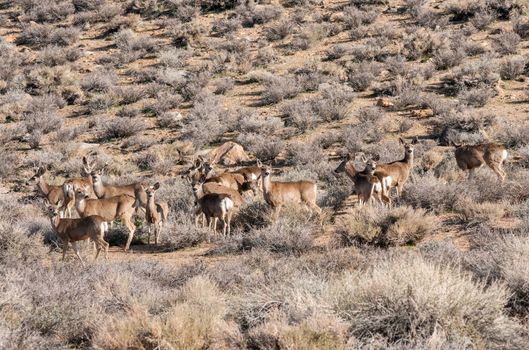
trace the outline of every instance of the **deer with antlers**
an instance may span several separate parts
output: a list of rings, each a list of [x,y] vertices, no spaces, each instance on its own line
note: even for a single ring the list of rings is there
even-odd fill
[[[316,203],[317,195],[317,186],[314,182],[305,180],[285,182],[271,181],[272,167],[263,165],[258,159],[257,163],[261,170],[261,177],[263,193],[265,201],[273,208],[275,220],[276,220],[283,205],[293,203],[303,203],[309,208],[318,214],[321,219],[322,210],[321,210]]]
[[[96,199],[90,199],[87,193],[81,189],[78,189],[75,194],[75,206],[80,217],[84,218],[89,216],[96,215],[104,218],[106,222],[112,222],[114,219],[119,218],[129,231],[127,241],[124,250],[128,250],[134,234],[135,227],[132,221],[132,216],[135,211],[135,198],[124,194],[108,198]]]
[[[348,177],[354,182],[354,190],[358,197],[359,204],[363,205],[370,202],[374,198],[381,203],[390,203],[390,200],[385,191],[385,188],[379,178],[375,175],[377,168],[377,163],[373,158],[367,159],[363,154],[361,159],[365,164],[365,169],[362,171],[357,171],[354,166],[354,160],[357,157],[352,157],[348,153],[342,161],[334,171],[336,173],[340,173],[345,172]]]
[[[63,248],[62,260],[64,260],[69,244],[71,244],[79,260],[84,264],[83,260],[80,255],[79,248],[76,242],[89,239],[93,241],[97,248],[95,258],[96,261],[102,249],[105,251],[105,259],[108,259],[108,249],[109,245],[104,239],[104,234],[108,227],[105,218],[95,215],[75,219],[67,218],[61,218],[59,208],[61,208],[63,203],[61,201],[56,205],[48,203],[48,207],[52,228],[62,242],[62,250]]]

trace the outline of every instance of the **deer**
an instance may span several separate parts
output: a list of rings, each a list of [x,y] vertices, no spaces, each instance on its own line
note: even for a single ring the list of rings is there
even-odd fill
[[[404,146],[404,158],[400,160],[385,164],[378,164],[377,169],[374,174],[381,182],[389,197],[392,188],[396,188],[397,196],[400,196],[403,190],[403,188],[409,177],[412,167],[413,169],[414,155],[414,144],[418,143],[415,137],[412,142],[406,142],[403,138],[399,138],[399,142]],[[372,159],[378,162],[380,158],[377,154]]]
[[[62,242],[62,260],[64,261],[66,253],[68,249],[68,244],[71,243],[76,255],[84,266],[84,263],[81,257],[77,243],[79,241],[90,239],[93,241],[97,248],[94,261],[98,259],[101,250],[105,250],[105,259],[108,259],[108,249],[109,245],[104,239],[105,232],[108,228],[105,218],[97,215],[92,215],[82,218],[62,218],[59,209],[63,204],[61,200],[56,206],[48,202],[48,209],[52,227],[56,235]]]
[[[36,186],[38,191],[50,204],[55,205],[60,202],[64,204],[64,195],[62,185],[51,185],[46,182],[43,177],[47,170],[42,166],[36,169],[37,171],[27,182],[28,185],[30,181],[36,180]]]
[[[221,221],[223,226],[222,230],[223,236],[231,235],[231,221],[234,208],[238,207],[238,203],[236,195],[227,193],[217,192],[204,193],[199,190],[195,191],[195,187],[193,187],[197,200],[198,207],[205,217],[209,229],[216,233],[217,231],[217,219]]]
[[[508,153],[504,145],[496,143],[483,143],[485,144],[473,145],[460,145],[454,144],[455,148],[455,156],[458,167],[464,171],[468,171],[468,179],[473,178],[475,169],[479,169],[486,164],[497,176],[501,183],[505,180],[506,174],[503,168],[503,162],[508,158]]]
[[[364,170],[360,172],[355,169],[351,155],[347,154],[342,161],[334,171],[336,173],[340,173],[345,172],[348,177],[353,181],[355,193],[357,194],[359,205],[362,206],[367,203],[370,203],[374,197],[379,203],[390,203],[390,200],[385,191],[385,187],[380,180],[375,174],[377,169],[377,162],[373,159],[368,159],[362,154],[362,161],[366,164]]]
[[[103,217],[106,222],[112,222],[114,219],[119,218],[129,231],[127,241],[123,251],[128,251],[134,234],[135,227],[132,221],[132,216],[135,211],[135,198],[131,196],[124,194],[108,198],[96,199],[90,199],[87,193],[81,189],[77,189],[75,196],[75,206],[78,213],[81,218],[87,217],[93,215],[97,215]]]
[[[89,162],[86,156],[82,157],[84,177],[67,179],[63,185],[63,190],[65,202],[64,203],[64,209],[67,217],[71,217],[71,211],[75,204],[75,191],[79,189],[83,189],[89,194],[90,198],[96,198],[93,188],[93,184],[92,180],[91,173],[93,169],[93,163]]]
[[[149,186],[144,183],[138,183],[134,190],[134,195],[136,199],[135,206],[137,208],[145,208],[146,212],[149,200],[146,190]],[[155,199],[155,204],[156,210],[160,213],[162,222],[166,224],[169,212],[169,207],[168,202]]]
[[[285,204],[294,203],[303,203],[317,214],[321,218],[322,211],[316,203],[317,195],[317,186],[315,182],[303,180],[299,181],[284,182],[274,181],[271,180],[272,170],[271,166],[263,165],[258,159],[257,163],[261,170],[261,177],[264,200],[270,205],[274,211],[274,219],[277,220],[280,210]]]
[[[257,184],[259,179],[261,175],[261,171],[260,167],[256,166],[252,166],[250,167],[244,167],[237,170],[232,171],[229,173],[235,174],[239,174],[243,176],[244,186],[243,190],[247,191],[251,190],[254,196],[257,195],[259,188]]]
[[[206,195],[215,194],[224,195],[228,195],[230,199],[233,203],[232,207],[237,208],[241,206],[244,201],[240,193],[233,189],[214,182],[206,182],[206,176],[203,176],[198,182],[194,183],[189,180],[191,184],[196,204],[194,215],[195,215],[195,226],[198,227],[198,222],[202,216],[202,227],[204,227],[204,223],[207,219],[207,215],[203,210],[199,200]],[[217,219],[221,217],[213,215],[214,221],[212,226],[216,228]],[[228,232],[230,232],[230,225],[228,222]],[[210,226],[210,221],[208,221],[208,226]],[[231,222],[231,215],[230,220]]]
[[[161,233],[162,223],[167,220],[167,208],[164,215],[164,209],[160,206],[156,204],[155,199],[155,192],[159,189],[160,185],[157,181],[153,186],[149,186],[146,188],[142,186],[147,195],[146,213],[145,215],[146,221],[148,225],[148,244],[150,244],[151,236],[151,230],[154,225],[154,237],[155,245],[158,245],[158,238]]]

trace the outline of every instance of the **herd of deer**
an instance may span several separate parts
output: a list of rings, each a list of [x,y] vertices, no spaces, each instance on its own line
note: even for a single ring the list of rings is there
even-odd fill
[[[155,192],[160,187],[159,183],[149,186],[144,181],[122,186],[104,184],[102,180],[102,169],[95,170],[87,158],[83,156],[83,166],[84,176],[66,180],[62,186],[49,185],[42,177],[47,171],[41,166],[31,179],[36,180],[39,192],[45,197],[54,230],[63,243],[63,260],[70,242],[78,258],[82,261],[76,241],[91,239],[96,245],[96,260],[101,250],[105,250],[105,258],[108,251],[108,244],[104,239],[105,232],[115,219],[120,219],[129,231],[127,240],[124,250],[129,250],[135,228],[131,217],[139,211],[145,211],[145,221],[149,227],[148,244],[151,238],[151,228],[154,227],[154,243],[158,244],[161,229],[168,216],[169,208],[167,203],[155,199]],[[216,232],[218,219],[222,224],[222,231],[224,235],[231,233],[231,220],[233,213],[243,202],[243,196],[250,192],[255,196],[261,190],[265,200],[273,209],[275,219],[285,204],[303,204],[321,216],[321,210],[316,203],[317,193],[317,185],[311,181],[293,181],[287,182],[271,181],[272,168],[257,161],[257,165],[236,170],[223,172],[213,169],[212,165],[199,157],[194,163],[182,176],[191,184],[195,200],[195,226],[202,218],[202,226],[208,225],[209,230]],[[334,171],[338,173],[345,172],[354,184],[354,191],[357,195],[360,205],[376,200],[384,205],[391,205],[391,189],[396,188],[396,196],[400,195],[413,167],[415,138],[411,143],[400,138],[400,142],[404,148],[404,158],[387,164],[378,164],[379,156],[368,157],[347,155]],[[496,143],[487,143],[473,146],[464,146],[456,145],[455,156],[459,168],[469,173],[469,179],[473,176],[474,170],[486,165],[492,169],[502,182],[505,177],[503,163],[507,157],[507,151],[504,146]],[[365,165],[364,171],[357,171],[353,163],[360,159]],[[72,218],[72,208],[76,208],[79,218]]]

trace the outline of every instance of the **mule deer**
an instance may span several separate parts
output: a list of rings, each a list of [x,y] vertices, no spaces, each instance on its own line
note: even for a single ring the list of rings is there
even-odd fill
[[[484,143],[486,144],[472,145],[453,145],[456,147],[455,152],[456,161],[460,169],[464,171],[468,171],[468,179],[472,178],[474,174],[474,170],[480,168],[485,164],[496,174],[501,182],[504,181],[506,174],[503,168],[503,162],[507,159],[508,153],[506,149],[503,145],[495,143]]]
[[[226,187],[214,182],[205,182],[206,180],[204,176],[198,183],[192,184],[192,188],[195,198],[197,206],[195,209],[195,224],[198,228],[198,221],[202,215],[202,228],[204,225],[204,221],[207,220],[207,214],[203,209],[203,205],[200,204],[200,200],[207,195],[227,195],[232,203],[230,208],[227,207],[228,201],[222,203],[218,202],[218,198],[213,196],[209,196],[210,200],[215,197],[218,203],[212,200],[205,203],[209,208],[209,212],[214,213],[215,212],[220,215],[211,215],[214,219],[213,226],[216,230],[217,223],[217,219],[226,216],[222,214],[222,208],[225,208],[225,215],[229,214],[229,220],[231,223],[231,208],[238,208],[243,203],[243,199],[239,192],[228,187]],[[231,231],[229,221],[228,223],[228,235]],[[211,221],[208,221],[208,226],[210,226]],[[217,209],[213,210],[216,205]],[[223,221],[223,225],[225,225],[225,221]]]
[[[321,220],[322,209],[316,205],[317,193],[317,186],[314,182],[305,180],[299,181],[287,182],[271,181],[272,168],[269,166],[265,166],[258,160],[258,165],[261,169],[261,176],[263,193],[265,201],[274,209],[274,218],[277,219],[282,206],[291,203],[303,203],[312,210],[317,213]]]
[[[350,155],[348,154],[333,172],[338,173],[345,172],[348,177],[353,181],[355,192],[357,195],[360,206],[370,202],[374,198],[381,202],[389,203],[390,201],[388,196],[386,195],[385,188],[382,183],[376,175],[377,164],[375,160],[371,159],[367,160],[363,154],[362,156],[362,160],[366,165],[364,170],[360,172],[356,170]]]
[[[408,142],[401,138],[399,138],[399,142],[403,145],[405,153],[403,159],[401,160],[385,164],[378,164],[377,169],[373,175],[377,176],[387,191],[389,197],[392,188],[396,188],[397,196],[401,194],[404,186],[408,179],[412,168],[413,168],[414,154],[414,147],[413,145],[417,143],[416,137],[412,142]],[[379,161],[379,155],[375,155],[372,160]]]
[[[84,176],[79,178],[74,178],[68,179],[64,182],[63,186],[64,198],[64,209],[67,217],[71,217],[71,210],[75,204],[75,193],[78,189],[82,189],[88,193],[90,198],[96,198],[93,188],[93,184],[92,180],[91,173],[93,169],[93,163],[89,162],[86,156],[82,157],[83,164],[83,168]]]
[[[60,201],[57,205],[49,205],[49,211],[52,227],[57,236],[61,239],[63,251],[62,260],[64,260],[68,248],[68,244],[71,243],[77,257],[83,263],[77,243],[79,241],[90,239],[94,242],[97,248],[95,258],[96,261],[102,249],[105,251],[105,259],[108,259],[108,249],[109,245],[104,239],[104,234],[108,227],[105,218],[95,215],[75,219],[67,218],[61,218],[59,214],[59,208],[64,204]]]
[[[155,203],[155,192],[159,189],[160,185],[157,181],[153,186],[150,186],[144,189],[147,195],[146,213],[145,215],[146,221],[148,225],[148,244],[150,244],[152,226],[154,226],[154,233],[155,245],[157,245],[159,236],[161,233],[162,224],[166,219],[164,221],[164,211],[160,206]]]
[[[103,217],[106,222],[112,222],[115,218],[120,218],[122,222],[127,228],[129,232],[126,244],[124,248],[126,252],[129,248],[136,228],[132,222],[132,216],[135,211],[135,198],[127,195],[121,195],[108,198],[96,199],[90,199],[87,193],[82,190],[77,190],[75,205],[79,216],[83,218],[93,215],[97,215]]]
[[[64,195],[62,185],[58,186],[49,184],[45,181],[43,177],[47,170],[43,167],[39,167],[36,172],[27,182],[28,185],[30,181],[36,180],[36,185],[39,192],[50,204],[55,205],[60,202],[64,204]]]

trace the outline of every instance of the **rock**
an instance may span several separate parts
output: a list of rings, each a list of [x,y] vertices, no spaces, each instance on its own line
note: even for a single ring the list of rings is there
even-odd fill
[[[215,149],[210,151],[206,156],[206,160],[212,164],[218,163],[224,165],[229,166],[238,164],[244,162],[250,161],[249,157],[244,150],[242,146],[236,143],[230,141],[223,144]]]
[[[412,117],[420,119],[426,118],[433,117],[434,113],[432,109],[421,109],[419,110],[413,110],[411,114]]]
[[[376,104],[377,106],[386,108],[394,106],[393,102],[391,102],[389,98],[385,97],[383,97],[378,99]]]

